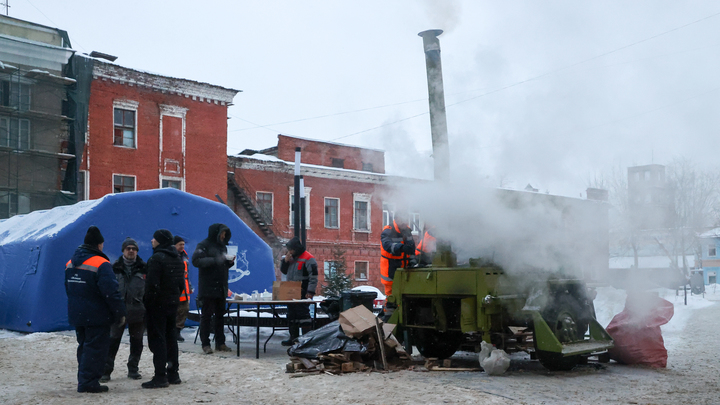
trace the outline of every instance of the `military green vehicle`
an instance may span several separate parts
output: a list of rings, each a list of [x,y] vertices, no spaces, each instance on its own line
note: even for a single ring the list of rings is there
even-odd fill
[[[398,306],[388,322],[397,324],[396,334],[408,348],[415,345],[424,357],[448,358],[461,348],[478,351],[482,340],[508,352],[526,351],[549,370],[570,370],[589,356],[601,352],[600,359],[606,360],[606,350],[613,347],[613,340],[596,320],[593,301],[596,292],[587,288],[583,281],[534,270],[520,277],[507,275],[500,266],[471,259],[468,267],[433,267],[398,269],[394,277],[393,292],[387,299]],[[436,265],[444,260],[435,260]]]

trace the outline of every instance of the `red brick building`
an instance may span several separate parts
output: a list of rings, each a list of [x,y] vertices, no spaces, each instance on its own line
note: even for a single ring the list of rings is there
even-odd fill
[[[391,191],[399,181],[405,183],[411,179],[385,175],[384,170],[384,151],[278,135],[278,146],[260,151],[245,151],[237,156],[228,157],[228,205],[280,254],[283,243],[294,235],[291,207],[293,192],[295,148],[301,147],[301,173],[304,177],[306,200],[307,248],[317,258],[321,282],[332,265],[334,246],[343,250],[348,273],[353,273],[357,284],[369,284],[382,289],[379,276],[380,256],[380,234],[393,209]]]
[[[227,195],[226,168],[227,122],[227,108],[238,91],[210,84],[152,74],[104,62],[95,59],[90,93],[88,130],[80,173],[85,199],[97,199],[109,193],[169,187],[173,187],[214,200],[216,195]]]

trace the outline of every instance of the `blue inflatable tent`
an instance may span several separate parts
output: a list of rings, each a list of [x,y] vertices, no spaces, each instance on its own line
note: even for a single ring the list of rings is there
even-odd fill
[[[92,225],[98,226],[105,239],[104,252],[113,263],[121,254],[121,243],[128,236],[138,241],[140,258],[147,260],[152,255],[151,239],[155,230],[164,228],[185,239],[187,253],[191,257],[198,242],[206,238],[209,225],[219,222],[227,225],[233,233],[228,250],[237,252],[238,260],[229,277],[229,288],[236,293],[270,290],[275,277],[271,248],[225,205],[171,188],[108,195],[98,200],[84,201],[68,206],[16,216],[0,222],[0,328],[24,332],[45,332],[70,329],[67,313],[67,298],[64,287],[64,267],[76,248],[82,244],[87,228]],[[191,299],[191,310],[195,307],[198,272],[195,267],[189,265],[189,279],[196,289]]]

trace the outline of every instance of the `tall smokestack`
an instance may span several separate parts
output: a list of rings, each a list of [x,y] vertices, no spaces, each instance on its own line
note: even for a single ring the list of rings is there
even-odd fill
[[[429,103],[429,108],[433,149],[434,165],[434,180],[445,183],[450,179],[449,170],[449,150],[447,130],[447,122],[446,117],[440,48],[438,36],[444,32],[440,29],[422,31],[418,35],[423,38],[428,83]]]

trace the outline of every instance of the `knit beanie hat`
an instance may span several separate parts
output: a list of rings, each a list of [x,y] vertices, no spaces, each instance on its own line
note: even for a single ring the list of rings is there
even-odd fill
[[[95,225],[89,227],[85,236],[84,240],[84,244],[92,246],[97,246],[102,243],[104,243],[104,239],[100,231]]]
[[[176,245],[181,242],[185,242],[185,241],[181,236],[177,235],[175,235],[173,239],[173,245]]]
[[[161,245],[171,244],[173,241],[173,236],[169,230],[165,229],[158,229],[160,230],[156,230],[152,237]]]
[[[134,246],[138,251],[139,249],[137,242],[133,239],[129,237],[128,237],[123,241],[121,251],[123,251],[129,246]]]

